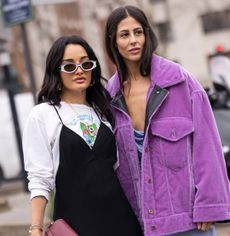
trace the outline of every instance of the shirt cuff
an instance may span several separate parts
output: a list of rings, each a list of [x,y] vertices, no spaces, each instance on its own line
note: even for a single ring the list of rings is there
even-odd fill
[[[49,200],[49,192],[45,190],[38,189],[35,189],[31,190],[30,200],[31,199],[35,197],[41,196],[45,197],[48,202]]]

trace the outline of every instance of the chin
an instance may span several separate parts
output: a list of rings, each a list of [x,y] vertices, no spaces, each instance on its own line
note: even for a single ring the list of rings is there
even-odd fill
[[[72,90],[77,92],[81,91],[81,92],[86,90],[89,86],[88,84],[82,84],[80,85],[81,84],[74,86],[72,89]]]
[[[128,62],[129,61],[136,62],[141,60],[141,54],[136,54],[138,55],[130,55],[125,58]]]
[[[132,62],[139,62],[141,59],[141,57],[137,56],[139,57],[131,57],[126,59],[127,61]]]

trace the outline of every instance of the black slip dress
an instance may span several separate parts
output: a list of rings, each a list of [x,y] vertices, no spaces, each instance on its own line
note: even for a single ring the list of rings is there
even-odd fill
[[[101,122],[94,145],[91,149],[83,138],[62,123],[63,122],[56,108],[54,107],[62,124],[59,147],[60,147],[60,161],[56,177],[56,189],[54,205],[54,220],[63,218],[80,236],[143,236],[142,230],[134,213],[123,192],[118,179],[114,171],[113,166],[116,161],[116,147],[114,135],[110,129],[102,122]]]

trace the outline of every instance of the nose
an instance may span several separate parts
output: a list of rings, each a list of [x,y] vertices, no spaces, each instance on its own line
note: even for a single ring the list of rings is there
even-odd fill
[[[77,74],[78,75],[83,73],[84,72],[80,66],[77,66],[77,68],[75,72],[75,74]]]
[[[131,33],[130,36],[130,42],[131,44],[135,44],[137,41],[136,37],[134,33]]]

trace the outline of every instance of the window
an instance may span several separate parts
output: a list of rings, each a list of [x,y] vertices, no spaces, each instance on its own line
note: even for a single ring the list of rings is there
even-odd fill
[[[160,23],[156,24],[157,29],[158,33],[158,34],[160,41],[165,42],[167,42],[171,40],[172,38],[172,34],[170,22],[162,22],[164,23]]]
[[[230,30],[230,9],[222,11],[218,12],[216,12],[208,13],[201,16],[203,27],[204,32],[207,33],[215,31],[229,28]]]

